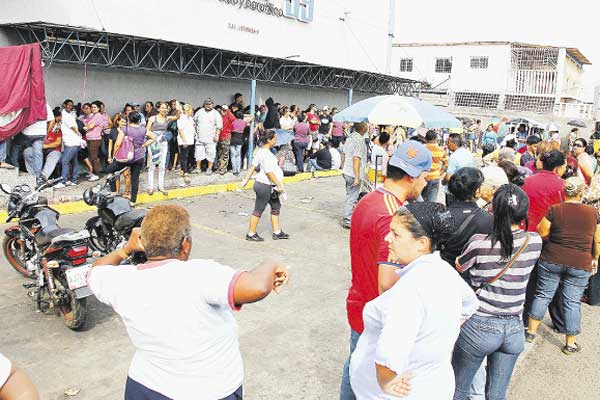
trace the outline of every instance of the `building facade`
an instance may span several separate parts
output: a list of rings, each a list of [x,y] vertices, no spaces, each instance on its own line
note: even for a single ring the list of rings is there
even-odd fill
[[[465,42],[458,43],[421,44],[417,43],[395,44],[393,53],[394,69],[400,77],[424,81],[428,92],[444,97],[449,107],[459,109],[472,109],[495,110],[506,112],[525,112],[552,115],[559,117],[593,119],[593,104],[584,101],[584,89],[583,84],[584,66],[592,64],[578,49],[511,42]]]
[[[108,106],[121,105],[125,102],[177,98],[197,104],[210,95],[217,103],[229,103],[234,92],[250,97],[251,81],[257,81],[256,100],[272,96],[282,103],[293,103],[303,107],[314,102],[342,107],[350,100],[356,101],[379,93],[398,93],[413,96],[418,89],[418,83],[385,74],[389,43],[388,25],[391,6],[371,7],[359,0],[336,2],[313,0],[184,0],[170,4],[157,0],[152,0],[126,7],[118,0],[47,1],[41,0],[7,1],[0,17],[0,46],[39,42],[42,48],[47,95],[50,105],[58,105],[67,97],[77,101],[103,100]]]

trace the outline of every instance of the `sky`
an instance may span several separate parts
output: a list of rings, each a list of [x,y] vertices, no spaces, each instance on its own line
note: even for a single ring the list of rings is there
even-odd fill
[[[577,47],[593,64],[585,66],[585,85],[589,101],[593,100],[593,87],[600,84],[600,45],[598,41],[598,33],[594,31],[600,17],[600,4],[594,1],[518,0],[489,1],[457,0],[452,1],[432,0],[395,0],[399,17],[396,28],[396,43],[417,42],[448,42],[500,40],[570,47]],[[388,0],[375,0],[386,3]]]

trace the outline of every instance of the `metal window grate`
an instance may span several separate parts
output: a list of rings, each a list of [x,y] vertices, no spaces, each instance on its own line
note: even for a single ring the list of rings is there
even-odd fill
[[[436,61],[435,68],[435,72],[438,73],[450,73],[452,70],[452,59],[450,58],[437,58]]]
[[[487,56],[479,56],[475,57],[471,57],[470,60],[470,68],[473,69],[487,69],[488,67],[488,60],[489,60]]]
[[[400,59],[400,72],[412,72],[413,70],[413,59],[411,58],[407,58],[405,59]]]

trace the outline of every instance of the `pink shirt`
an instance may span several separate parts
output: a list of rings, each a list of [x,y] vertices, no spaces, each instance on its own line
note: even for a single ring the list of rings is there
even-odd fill
[[[101,138],[102,132],[107,123],[106,117],[99,113],[95,113],[86,121],[82,121],[87,125],[96,125],[87,132],[86,137],[87,140],[100,140]]]

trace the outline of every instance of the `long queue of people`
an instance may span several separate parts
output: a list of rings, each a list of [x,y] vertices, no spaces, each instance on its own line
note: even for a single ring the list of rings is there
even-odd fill
[[[451,133],[447,139],[450,156],[440,147],[437,132],[429,131],[398,146],[388,163],[385,183],[355,204],[348,189],[347,206],[352,211],[349,225],[352,272],[352,284],[347,295],[347,311],[350,328],[350,355],[343,370],[340,399],[370,399],[410,395],[411,399],[463,399],[470,398],[505,399],[514,366],[526,342],[533,342],[545,313],[549,309],[554,331],[566,335],[562,352],[566,355],[578,354],[582,298],[598,304],[597,260],[600,255],[600,217],[596,206],[599,199],[600,177],[585,150],[587,143],[583,138],[574,138],[570,151],[560,152],[555,143],[541,140],[538,136],[527,137],[523,156],[510,138],[480,167],[461,135]],[[360,149],[350,154],[355,162],[355,181],[359,181],[366,150]],[[447,208],[436,202],[442,186]]]
[[[173,100],[166,102],[146,102],[143,107],[134,102],[125,105],[122,110],[111,117],[106,111],[105,103],[98,101],[75,105],[71,99],[64,100],[63,106],[52,109],[47,105],[47,120],[35,122],[9,141],[0,142],[0,169],[13,169],[23,166],[33,177],[47,179],[53,175],[62,177],[62,182],[54,188],[78,185],[80,178],[80,165],[85,167],[85,179],[92,181],[98,180],[100,175],[125,166],[131,166],[124,193],[135,203],[139,187],[139,178],[142,171],[147,170],[147,192],[152,195],[156,189],[166,195],[165,176],[168,171],[177,171],[186,184],[190,184],[190,174],[232,173],[236,176],[249,167],[247,163],[250,136],[257,141],[259,134],[268,129],[288,131],[288,140],[276,146],[279,163],[289,175],[310,170],[337,169],[340,163],[340,146],[345,138],[347,126],[332,119],[337,110],[324,105],[320,111],[313,103],[304,112],[296,105],[282,106],[270,98],[252,111],[249,106],[244,106],[244,98],[240,93],[233,95],[233,102],[228,105],[217,105],[210,99],[203,100],[201,107],[194,108],[191,104]],[[250,127],[253,120],[255,129],[251,134]]]

